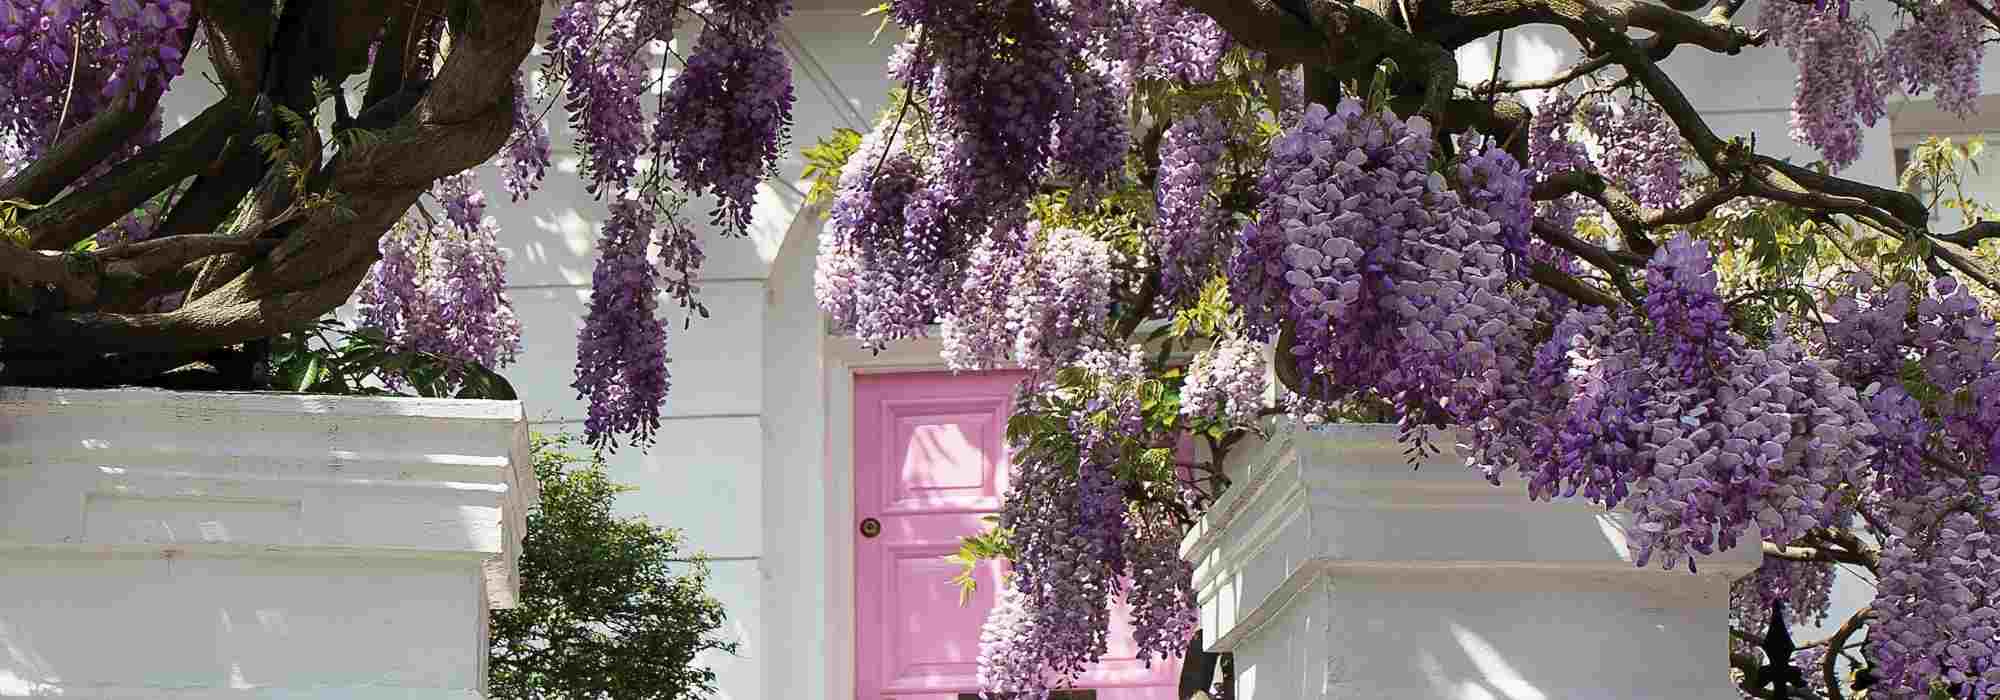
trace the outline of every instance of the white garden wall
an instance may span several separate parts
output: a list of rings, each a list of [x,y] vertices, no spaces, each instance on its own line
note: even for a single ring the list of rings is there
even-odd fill
[[[0,388],[0,697],[55,696],[70,698],[472,698],[482,696],[488,652],[487,611],[512,605],[517,589],[515,569],[527,506],[537,498],[521,406],[517,402],[302,396],[281,394]]]
[[[1337,425],[1303,430],[1281,420],[1270,443],[1240,450],[1229,470],[1234,484],[1186,539],[1182,556],[1195,563],[1204,637],[1211,650],[1234,653],[1238,697],[1248,700],[1394,698],[1450,700],[1584,698],[1733,700],[1723,641],[1727,636],[1729,582],[1753,570],[1762,557],[1753,544],[1701,561],[1701,573],[1635,567],[1625,533],[1628,519],[1578,499],[1531,504],[1520,481],[1491,486],[1448,457],[1429,458],[1413,471],[1391,425]]]

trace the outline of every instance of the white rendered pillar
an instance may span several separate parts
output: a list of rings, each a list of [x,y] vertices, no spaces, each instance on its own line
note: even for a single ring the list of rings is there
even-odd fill
[[[484,692],[488,608],[512,606],[517,555],[527,507],[537,499],[522,409],[517,402],[306,396],[287,394],[0,388],[0,697],[127,698],[477,698]]]
[[[1234,653],[1238,699],[1259,700],[1375,698],[1474,700],[1735,700],[1726,659],[1729,582],[1753,570],[1761,557],[1753,543],[1700,562],[1700,573],[1633,567],[1624,536],[1626,516],[1580,501],[1530,502],[1518,477],[1496,488],[1463,467],[1446,451],[1413,471],[1405,462],[1392,425],[1336,425],[1307,430],[1281,425],[1275,437],[1231,471],[1235,482],[1185,542],[1182,554],[1195,562],[1204,636],[1211,651]]]

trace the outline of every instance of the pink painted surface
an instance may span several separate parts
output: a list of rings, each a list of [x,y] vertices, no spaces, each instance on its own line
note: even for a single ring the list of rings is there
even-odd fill
[[[1001,568],[995,563],[978,571],[978,591],[961,606],[957,587],[950,582],[958,568],[942,558],[956,551],[959,537],[981,530],[981,518],[997,511],[1007,483],[1005,426],[1019,372],[864,374],[855,377],[856,615],[857,696],[865,700],[956,700],[964,693],[975,692],[979,629],[992,605]],[[1077,687],[1095,689],[1096,700],[1173,700],[1178,664],[1156,662],[1150,669],[1134,660],[1130,629],[1122,604],[1115,613],[1110,654]],[[874,517],[882,526],[878,537],[861,536],[858,520]]]

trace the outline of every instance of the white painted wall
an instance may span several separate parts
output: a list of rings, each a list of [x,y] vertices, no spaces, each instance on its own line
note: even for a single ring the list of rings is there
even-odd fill
[[[520,403],[506,402],[120,390],[0,389],[0,687],[0,697],[133,698],[394,698],[406,700],[480,697],[486,677],[488,606],[511,607],[517,588],[514,568],[528,504],[537,498]]]
[[[1578,499],[1533,504],[1518,483],[1495,487],[1469,475],[1450,455],[1434,456],[1412,471],[1390,425],[1337,425],[1301,430],[1279,419],[1268,444],[1245,444],[1228,465],[1233,484],[1183,543],[1182,555],[1193,562],[1204,636],[1212,650],[1234,653],[1238,696],[1248,700],[1363,698],[1433,698],[1441,700],[1596,698],[1733,700],[1736,696],[1720,646],[1727,633],[1729,581],[1754,569],[1762,554],[1746,547],[1702,561],[1700,574],[1635,567],[1626,535],[1629,519]]]

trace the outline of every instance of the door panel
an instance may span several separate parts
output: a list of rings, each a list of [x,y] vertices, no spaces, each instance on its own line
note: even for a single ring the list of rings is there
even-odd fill
[[[855,377],[855,503],[857,520],[873,519],[880,528],[872,538],[856,525],[856,693],[865,700],[954,700],[975,691],[979,630],[993,602],[1002,568],[990,561],[975,572],[978,589],[961,606],[958,588],[949,581],[959,570],[943,558],[957,551],[959,537],[984,529],[982,518],[997,512],[1007,484],[1005,425],[1020,372],[864,374]],[[1176,663],[1156,663],[1149,669],[1135,660],[1125,605],[1115,605],[1111,649],[1104,662],[1077,683],[1084,691],[1073,700],[1172,700],[1178,669]]]

